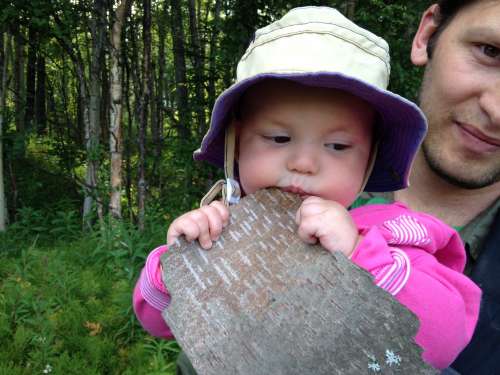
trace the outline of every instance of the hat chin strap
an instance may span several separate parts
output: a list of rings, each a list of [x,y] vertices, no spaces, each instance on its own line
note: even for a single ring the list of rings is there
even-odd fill
[[[378,150],[378,140],[374,142],[373,143],[372,149],[371,151],[366,170],[363,182],[361,186],[357,196],[359,196],[364,190],[373,170]]]
[[[236,137],[235,132],[235,127],[232,122],[227,128],[225,132],[224,168],[224,171],[226,179],[218,180],[205,195],[200,202],[200,207],[210,204],[221,192],[222,194],[222,199],[224,204],[228,206],[239,202],[241,195],[241,190],[238,182],[234,178],[234,161]],[[363,191],[367,183],[373,169],[378,149],[378,141],[375,141],[371,151],[363,182],[357,196],[359,196]]]
[[[222,191],[223,204],[228,205],[238,203],[241,196],[241,190],[238,182],[234,178],[234,161],[236,137],[235,132],[235,127],[232,122],[226,129],[225,134],[224,166],[225,179],[218,180],[200,201],[200,207],[210,204]]]

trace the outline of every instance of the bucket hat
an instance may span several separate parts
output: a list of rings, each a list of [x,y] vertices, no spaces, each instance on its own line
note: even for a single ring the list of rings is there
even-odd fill
[[[234,152],[234,132],[226,131],[235,107],[244,92],[258,82],[268,79],[286,79],[303,85],[344,90],[370,103],[378,114],[375,126],[377,137],[377,149],[371,173],[367,178],[364,190],[373,192],[394,191],[407,187],[410,167],[427,129],[425,117],[415,104],[387,89],[390,73],[389,47],[385,40],[358,26],[333,8],[309,6],[292,9],[280,19],[256,31],[255,36],[238,64],[236,81],[218,97],[214,105],[209,129],[202,141],[200,148],[194,152],[194,160],[204,160],[225,169],[226,177],[232,177]]]

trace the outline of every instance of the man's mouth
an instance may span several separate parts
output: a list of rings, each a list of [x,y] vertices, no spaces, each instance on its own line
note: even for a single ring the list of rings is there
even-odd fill
[[[456,122],[462,139],[467,146],[473,150],[479,152],[492,152],[496,151],[500,149],[500,139],[494,138],[487,135],[480,131],[476,128],[470,125]]]

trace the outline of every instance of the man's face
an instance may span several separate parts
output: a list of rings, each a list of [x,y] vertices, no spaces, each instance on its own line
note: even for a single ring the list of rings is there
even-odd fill
[[[367,103],[356,97],[337,90],[318,89],[273,81],[273,84],[262,85],[247,96],[243,119],[237,126],[239,148],[238,153],[238,161],[240,182],[245,193],[250,194],[261,188],[276,187],[299,194],[304,197],[311,195],[338,202],[345,206],[350,205],[358,194],[365,177],[371,150],[372,123],[374,119],[374,111]]]
[[[420,104],[429,121],[429,132],[423,144],[424,155],[432,170],[450,183],[468,189],[481,188],[500,181],[500,1],[483,0],[475,2],[459,11],[439,37],[436,44],[432,58],[427,63],[420,98]]]

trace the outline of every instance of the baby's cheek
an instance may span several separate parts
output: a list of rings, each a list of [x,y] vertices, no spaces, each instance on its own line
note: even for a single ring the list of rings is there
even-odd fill
[[[247,194],[254,194],[257,190],[273,186],[270,181],[266,169],[261,166],[252,164],[249,164],[244,167],[239,169],[239,173],[240,185],[243,191]]]

